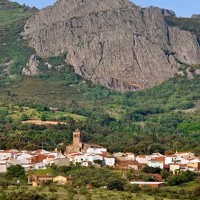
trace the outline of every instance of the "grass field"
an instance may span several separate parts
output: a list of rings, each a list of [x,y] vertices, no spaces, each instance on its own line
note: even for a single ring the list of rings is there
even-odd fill
[[[50,122],[54,123],[58,123],[62,121],[66,121],[63,119],[68,119],[70,118],[76,121],[85,121],[86,119],[86,117],[80,115],[67,112],[63,111],[39,111],[36,109],[27,107],[11,106],[6,106],[0,105],[0,113],[4,112],[8,112],[8,113],[7,117],[11,117],[14,121],[21,121],[23,117],[23,115],[27,115],[27,119],[24,123],[27,121],[27,123],[34,123],[35,120],[39,125],[39,121],[42,124],[48,123],[49,120],[50,125],[51,124]],[[40,119],[43,114],[47,115],[47,119],[43,122]]]
[[[56,187],[57,192],[53,193],[53,194],[49,191],[49,187],[39,187],[37,188],[30,186],[26,187],[22,187],[22,189],[26,189],[38,192],[40,194],[46,194],[44,195],[50,197],[54,196],[57,200],[153,200],[156,198],[140,193],[132,193],[124,192],[113,190],[112,191],[105,189],[89,189],[91,190],[83,189],[72,189],[72,190],[66,187],[67,188],[61,187]]]
[[[188,190],[194,189],[196,187],[200,185],[199,183],[195,181],[190,181],[192,182],[186,182],[188,183],[181,184],[177,186],[169,187],[165,187],[168,188],[171,190],[175,190],[174,191],[187,189]]]

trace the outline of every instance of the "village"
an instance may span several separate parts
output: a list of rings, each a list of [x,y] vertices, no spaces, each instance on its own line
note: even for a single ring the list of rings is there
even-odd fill
[[[31,184],[33,186],[40,186],[44,182],[56,182],[61,185],[65,184],[69,184],[71,185],[73,181],[71,177],[57,176],[52,176],[48,174],[44,175],[31,174],[31,171],[42,169],[46,169],[50,166],[55,165],[60,167],[63,166],[78,165],[84,167],[95,166],[93,167],[99,168],[103,166],[106,166],[112,169],[125,171],[128,170],[140,171],[146,166],[157,168],[161,169],[161,170],[165,169],[173,174],[177,174],[181,171],[185,171],[200,172],[200,158],[195,156],[194,153],[188,152],[176,153],[172,155],[164,155],[155,152],[151,155],[135,155],[132,153],[127,152],[125,153],[118,152],[112,154],[108,152],[106,148],[95,144],[88,144],[82,142],[81,132],[78,128],[77,130],[73,132],[73,143],[66,147],[66,151],[62,153],[56,149],[51,152],[43,149],[34,151],[27,151],[25,150],[21,151],[12,149],[8,150],[0,150],[0,173],[6,173],[8,168],[13,165],[19,165],[23,167],[30,175],[28,178],[28,184]],[[130,181],[131,184],[136,184],[140,186],[162,187],[164,184],[164,179],[159,179],[160,181],[155,182],[134,181]]]

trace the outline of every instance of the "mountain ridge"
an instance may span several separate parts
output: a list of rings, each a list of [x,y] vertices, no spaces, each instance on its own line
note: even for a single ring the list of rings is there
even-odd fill
[[[25,39],[30,39],[29,45],[35,49],[38,55],[42,57],[47,57],[57,55],[64,52],[68,52],[67,60],[74,68],[76,73],[87,79],[105,86],[111,89],[123,91],[135,90],[147,88],[161,83],[179,73],[179,66],[183,63],[190,65],[196,65],[200,64],[200,49],[196,37],[189,32],[181,30],[175,27],[171,27],[166,24],[164,17],[168,15],[172,16],[176,15],[172,12],[154,7],[144,8],[139,7],[127,0],[110,1],[106,0],[89,2],[88,0],[81,1],[79,0],[59,0],[54,5],[43,10],[27,21],[23,34]],[[184,44],[187,40],[187,45]]]

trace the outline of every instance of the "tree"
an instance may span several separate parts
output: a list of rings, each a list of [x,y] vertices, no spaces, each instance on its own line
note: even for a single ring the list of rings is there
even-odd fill
[[[114,190],[115,189],[119,191],[124,191],[124,187],[122,182],[119,180],[112,180],[108,183],[107,188],[110,190]]]
[[[155,153],[159,152],[158,153],[164,154],[165,150],[160,144],[156,143],[154,144],[152,144],[149,149],[149,154]]]
[[[133,174],[129,171],[125,173],[125,175],[126,179],[130,182],[133,177]]]
[[[25,177],[25,169],[20,165],[13,165],[9,167],[8,168],[6,174],[6,178],[8,179],[17,178],[24,179]]]
[[[6,190],[8,188],[9,184],[7,181],[4,181],[0,182],[0,184],[3,190]]]
[[[166,179],[170,174],[170,172],[165,169],[163,169],[161,173],[163,179]]]
[[[181,174],[176,175],[172,175],[168,176],[166,180],[169,185],[172,186],[178,185],[184,183],[194,180],[196,175],[195,174],[194,172],[188,171],[183,171],[185,172],[181,172]]]
[[[57,192],[57,188],[56,190],[55,186],[51,185],[49,188],[49,192],[50,191],[52,195]]]
[[[131,192],[135,193],[141,190],[142,189],[138,186],[140,185],[133,184],[129,184],[129,183],[125,185],[125,191]]]
[[[156,173],[160,174],[161,170],[159,167],[155,167],[154,169],[154,167],[146,166],[142,168],[142,172],[153,174],[158,174]]]
[[[24,113],[21,115],[21,121],[27,121],[29,119],[27,115]]]
[[[41,118],[40,116],[41,121],[46,121],[47,119],[47,115],[43,113],[42,112]]]
[[[10,199],[21,200],[45,200],[48,199],[44,196],[31,191],[18,190],[6,192],[2,190],[0,192],[0,200],[12,200]]]

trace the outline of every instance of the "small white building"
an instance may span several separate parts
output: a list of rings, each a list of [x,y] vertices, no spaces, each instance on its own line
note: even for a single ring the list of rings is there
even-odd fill
[[[171,173],[176,174],[176,172],[180,170],[180,164],[169,164],[169,168],[170,172],[173,172]]]
[[[164,168],[164,164],[163,161],[155,160],[151,160],[148,162],[148,166],[151,167],[163,169]]]
[[[148,163],[151,159],[151,157],[146,155],[139,155],[136,157],[136,161],[138,161],[138,163],[143,164],[148,164]]]
[[[165,157],[165,164],[167,164],[167,165],[171,163],[175,163],[181,161],[177,159],[177,156],[173,155],[168,155],[166,156]]]
[[[106,166],[113,167],[115,166],[115,158],[113,157],[104,157],[104,162]]]
[[[87,150],[86,152],[88,153],[99,154],[105,152],[107,152],[107,149],[102,147],[90,146]]]
[[[177,157],[178,160],[180,160],[180,164],[188,164],[190,161],[188,159],[180,157]]]
[[[2,151],[1,149],[0,154],[0,160],[4,160],[6,158],[13,158],[14,154],[13,152],[7,151]]]
[[[0,161],[0,173],[4,173],[7,172],[7,168],[9,167],[7,163],[8,162],[3,161]]]
[[[22,164],[31,164],[31,159],[33,156],[34,155],[26,154],[25,153],[21,155],[16,158],[22,166]]]
[[[100,160],[103,161],[103,157],[101,155],[95,154],[89,154],[85,153],[87,154],[79,155],[75,156],[74,159],[74,163],[77,163],[90,162],[94,164],[95,159],[96,160]]]
[[[181,153],[176,152],[175,155],[180,158],[189,159],[191,159],[195,157],[194,154],[195,153],[187,152],[179,152]]]
[[[127,153],[124,155],[126,155],[125,159],[126,157],[126,160],[135,160],[135,154],[133,153]]]
[[[39,162],[41,163],[37,163],[31,166],[35,169],[43,169],[48,165],[50,165],[50,163],[45,163]]]

